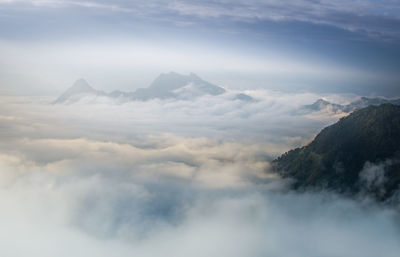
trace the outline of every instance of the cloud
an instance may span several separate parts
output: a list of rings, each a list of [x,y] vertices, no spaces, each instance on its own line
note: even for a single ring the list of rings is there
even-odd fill
[[[366,34],[372,37],[382,37],[398,39],[400,35],[398,31],[400,6],[394,1],[387,0],[371,1],[326,1],[300,0],[287,3],[273,0],[263,1],[256,0],[246,1],[239,0],[231,1],[220,0],[200,1],[174,1],[168,2],[155,0],[143,2],[137,1],[115,1],[111,4],[107,1],[33,0],[9,0],[0,2],[7,5],[24,3],[43,8],[57,8],[78,7],[103,11],[132,13],[140,17],[169,21],[173,23],[190,25],[200,21],[209,19],[251,22],[268,21],[280,22],[285,21],[294,21],[328,25],[351,31],[355,31]]]
[[[369,162],[366,162],[363,169],[360,173],[359,175],[361,183],[365,186],[368,191],[377,190],[378,190],[378,195],[382,197],[385,192],[385,190],[384,185],[387,180],[385,176],[385,163],[373,164]]]
[[[74,105],[50,105],[50,98],[0,97],[0,206],[3,210],[0,214],[0,255],[5,256],[125,256],[308,256],[396,256],[399,249],[398,240],[400,233],[396,224],[396,211],[375,204],[352,201],[330,193],[314,194],[300,194],[286,191],[286,182],[268,171],[270,160],[290,148],[306,143],[320,128],[339,119],[332,113],[299,116],[294,110],[321,97],[315,94],[288,94],[266,91],[247,91],[259,102],[249,103],[233,101],[229,95],[217,97],[204,97],[191,101],[159,100],[121,104],[103,103],[78,103]],[[327,95],[328,98],[347,100],[348,96]]]
[[[293,95],[262,91],[246,92],[258,99],[258,102],[249,103],[231,99],[235,92],[220,96],[205,96],[192,101],[159,100],[130,102],[124,104],[112,103],[78,103],[74,105],[51,105],[52,98],[42,102],[21,97],[13,98],[3,98],[3,104],[0,110],[4,115],[1,135],[3,152],[8,156],[19,158],[23,162],[22,167],[33,165],[37,169],[51,167],[53,172],[67,173],[84,169],[85,174],[96,173],[99,169],[110,175],[115,169],[125,174],[155,179],[165,177],[183,180],[209,187],[245,186],[257,180],[273,179],[275,177],[264,173],[268,166],[268,161],[294,146],[298,146],[309,140],[318,128],[338,118],[334,116],[322,117],[298,117],[291,112],[303,103],[307,103],[320,97],[312,94],[297,94]],[[291,127],[292,122],[298,121],[296,128]]]
[[[400,188],[396,188],[397,186],[395,181],[390,181],[387,177],[391,177],[395,174],[399,161],[397,157],[374,163],[368,162],[365,163],[363,168],[359,174],[359,182],[361,190],[361,194],[374,197],[383,197],[389,191],[393,190],[394,192],[392,197],[387,201],[390,203],[394,203],[393,205],[397,207],[399,198]]]
[[[340,28],[348,31],[365,33],[372,37],[385,37],[399,39],[399,34],[397,28],[400,22],[399,17],[400,6],[392,1],[365,1],[363,4],[358,1],[311,1],[307,0],[295,1],[288,3],[284,3],[280,1],[254,1],[230,1],[229,3],[225,1],[211,1],[203,2],[193,1],[175,1],[169,7],[184,15],[193,15],[202,18],[219,18],[224,19],[229,18],[236,20],[249,22],[268,21],[282,22],[287,21],[296,21],[317,24],[324,24]]]
[[[263,256],[267,255],[282,256],[294,255],[309,256],[331,255],[336,256],[374,256],[381,254],[395,257],[399,249],[398,242],[399,232],[395,224],[395,212],[372,206],[362,206],[355,202],[330,195],[272,193],[254,185],[243,190],[200,190],[188,189],[184,184],[161,180],[155,185],[149,185],[137,180],[124,178],[112,179],[99,176],[65,176],[60,179],[56,173],[27,174],[16,183],[1,188],[0,204],[4,210],[0,216],[0,223],[4,229],[0,233],[3,242],[0,248],[1,255],[24,256],[65,256],[69,255],[84,256],[95,254],[99,256],[108,256],[113,253],[122,256],[138,255],[143,256]]]

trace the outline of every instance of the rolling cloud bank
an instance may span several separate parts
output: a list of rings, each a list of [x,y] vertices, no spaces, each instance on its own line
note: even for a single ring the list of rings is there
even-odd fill
[[[85,98],[73,104],[50,104],[54,99],[35,97],[1,97],[0,112],[0,192],[1,256],[255,256],[396,256],[400,249],[399,238],[398,213],[395,209],[378,205],[366,196],[354,201],[329,192],[301,193],[289,191],[287,187],[290,181],[283,180],[270,171],[270,162],[285,151],[308,143],[319,130],[347,114],[327,108],[312,112],[298,112],[300,108],[321,98],[345,105],[358,98],[352,95],[318,95],[309,93],[291,94],[260,90],[243,92],[256,100],[248,102],[231,97],[241,92],[228,92],[217,96],[204,95],[191,100],[179,99],[156,99],[145,101],[113,102],[106,98]],[[379,186],[383,164],[367,163],[360,178],[367,186]]]

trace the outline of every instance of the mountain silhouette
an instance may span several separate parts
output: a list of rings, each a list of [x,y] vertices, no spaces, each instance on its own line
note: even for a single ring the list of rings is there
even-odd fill
[[[323,129],[309,145],[289,151],[272,162],[273,169],[285,178],[290,178],[294,179],[293,188],[298,189],[327,189],[351,195],[362,193],[367,193],[379,200],[384,201],[390,199],[399,188],[400,182],[400,106],[389,104],[385,104],[378,106],[373,105],[355,111],[348,116],[341,119],[336,123]]]
[[[133,92],[126,92],[118,90],[107,93],[93,88],[83,79],[78,80],[67,90],[53,102],[56,104],[77,102],[84,97],[92,97],[104,96],[115,100],[119,102],[134,101],[145,101],[153,99],[173,99],[190,100],[201,96],[208,95],[215,96],[223,94],[227,91],[223,88],[215,85],[202,79],[194,73],[187,75],[183,75],[173,72],[168,73],[162,73],[146,88],[140,88]],[[232,100],[239,100],[245,102],[251,102],[255,101],[252,97],[240,92],[239,94],[234,95]]]
[[[70,103],[78,100],[82,97],[89,95],[105,95],[107,94],[101,91],[97,90],[96,90],[90,86],[86,80],[81,78],[81,79],[76,80],[75,83],[60,96],[53,102],[54,104],[61,103],[65,103],[69,102]]]
[[[389,103],[397,105],[400,105],[400,99],[395,99],[375,98],[361,97],[361,98],[346,105],[342,105],[330,102],[323,99],[319,99],[312,104],[303,106],[299,112],[307,112],[320,111],[326,109],[328,109],[334,112],[344,112],[349,113],[357,109],[364,108],[371,105],[379,105]]]

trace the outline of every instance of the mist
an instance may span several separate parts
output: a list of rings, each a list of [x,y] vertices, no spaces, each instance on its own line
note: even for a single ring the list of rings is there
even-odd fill
[[[322,97],[342,103],[346,103],[358,97],[353,95],[321,95],[313,93],[292,94],[273,91],[254,90],[245,92],[258,100],[253,102],[232,101],[232,92],[218,96],[206,96],[191,100],[157,100],[117,103],[100,98],[94,102],[87,98],[75,104],[50,104],[55,99],[46,97],[1,97],[0,169],[1,243],[0,252],[2,256],[111,256],[367,256],[396,256],[399,250],[400,233],[397,210],[376,203],[366,195],[357,200],[349,199],[331,192],[300,193],[289,190],[290,180],[284,180],[270,170],[270,161],[291,148],[307,144],[319,130],[347,114],[324,111],[302,114],[296,110]],[[380,174],[377,167],[367,164],[360,178],[369,181],[371,176]]]

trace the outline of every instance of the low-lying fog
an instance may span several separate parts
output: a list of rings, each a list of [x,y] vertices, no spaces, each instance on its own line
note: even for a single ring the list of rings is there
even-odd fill
[[[299,112],[300,106],[312,103],[322,96],[310,93],[289,94],[267,91],[248,91],[258,101],[250,102],[232,100],[229,94],[201,97],[195,100],[162,100],[140,101],[118,104],[100,101],[88,103],[84,102],[68,105],[52,105],[49,98],[0,97],[0,252],[0,256],[38,256],[42,257],[67,256],[193,256],[307,256],[397,256],[400,251],[400,229],[396,210],[378,206],[368,199],[350,200],[328,192],[312,193],[297,193],[286,190],[288,183],[269,171],[270,161],[289,149],[306,144],[324,127],[335,122],[343,115],[325,111],[306,113]],[[354,96],[326,95],[335,102],[349,102]]]

